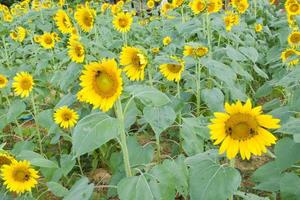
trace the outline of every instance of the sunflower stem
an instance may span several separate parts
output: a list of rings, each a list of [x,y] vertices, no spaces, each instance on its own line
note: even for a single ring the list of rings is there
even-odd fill
[[[201,68],[200,59],[196,67],[196,116],[199,116],[200,114],[201,99],[201,95],[200,91],[201,87]]]
[[[120,132],[121,130],[120,137],[120,143],[123,155],[123,160],[125,168],[126,176],[128,177],[132,176],[132,174],[130,166],[129,156],[127,144],[127,138],[125,130],[124,121],[124,116],[122,108],[122,106],[120,98],[119,98],[115,104],[115,107],[116,115],[120,123]]]
[[[181,15],[182,23],[186,22],[185,21],[184,14],[184,8],[182,4],[181,9]]]
[[[126,47],[127,45],[127,32],[123,33],[124,46]]]
[[[206,14],[206,22],[207,34],[207,38],[209,50],[209,57],[211,57],[212,50],[211,39],[211,32],[210,19],[208,11]]]
[[[159,135],[157,135],[155,136],[156,140],[157,152],[156,157],[157,155],[157,162],[160,163],[161,161],[161,151],[160,140]]]
[[[40,153],[43,154],[43,150],[42,146],[41,135],[39,128],[39,126],[36,119],[37,114],[37,110],[34,98],[34,97],[33,93],[31,96],[31,100],[33,108],[33,113],[34,111],[33,115],[35,116],[33,116],[36,128],[38,138],[39,146]]]
[[[255,18],[256,20],[257,12],[257,0],[253,0],[254,4],[254,12]]]
[[[233,158],[229,160],[229,163],[230,167],[235,168],[235,158]],[[229,200],[233,200],[234,199],[232,194],[229,198]]]
[[[181,100],[181,96],[180,85],[180,81],[177,81],[177,96],[179,100]],[[182,118],[181,110],[180,109],[178,118],[178,122],[181,126],[182,121],[181,117]]]

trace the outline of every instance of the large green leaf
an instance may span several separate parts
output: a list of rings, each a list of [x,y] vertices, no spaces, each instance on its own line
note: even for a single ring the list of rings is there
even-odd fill
[[[293,173],[285,173],[280,182],[280,194],[282,199],[285,200],[300,200],[300,180],[299,176]]]
[[[176,114],[172,107],[168,106],[158,107],[154,107],[146,106],[143,111],[145,120],[149,123],[152,128],[157,136],[158,136],[165,130],[173,124],[176,118]]]
[[[56,182],[50,182],[46,183],[47,186],[49,191],[51,191],[55,196],[59,197],[63,197],[68,194],[68,189],[64,187],[60,184]]]
[[[102,145],[115,138],[119,135],[120,124],[119,120],[111,117],[104,113],[98,112],[99,113],[94,113],[87,116],[78,122],[73,132],[72,137],[73,150],[76,156],[79,156],[92,151],[98,148]]]
[[[191,200],[225,200],[227,199],[236,192],[241,182],[241,178],[240,174],[236,169],[229,167],[225,165],[220,165],[215,157],[214,152],[206,152],[187,158],[186,162],[190,169],[189,180],[190,178],[190,196]]]
[[[83,177],[75,183],[72,187],[68,193],[63,199],[64,200],[89,200],[92,195],[94,187],[94,185],[93,183],[89,184],[89,182],[88,178],[84,177]]]
[[[23,101],[19,100],[16,100],[12,102],[9,108],[7,115],[7,121],[10,122],[11,122],[17,119],[17,117],[25,111],[26,107],[25,103]]]
[[[26,150],[24,150],[16,157],[21,160],[26,160],[30,161],[31,164],[35,166],[47,168],[58,168],[58,165],[54,162],[45,158],[41,155],[32,151]]]
[[[207,89],[208,88],[201,90],[202,98],[212,113],[213,112],[218,112],[223,111],[224,100],[224,96],[222,92],[219,88],[215,88]]]

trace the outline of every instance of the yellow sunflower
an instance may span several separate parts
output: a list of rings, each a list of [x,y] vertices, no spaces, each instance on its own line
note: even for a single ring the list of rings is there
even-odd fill
[[[171,3],[167,2],[163,3],[163,5],[161,7],[161,11],[162,15],[167,16],[167,13],[171,10],[173,9],[173,5]]]
[[[171,57],[174,61],[174,63],[169,63],[160,65],[160,71],[167,80],[172,81],[176,81],[176,82],[180,81],[182,72],[184,71],[184,61],[176,57]]]
[[[38,183],[37,179],[39,178],[38,172],[32,168],[31,167],[29,162],[27,161],[14,161],[9,165],[4,165],[1,169],[1,175],[4,182],[3,184],[7,186],[6,187],[9,191],[18,193],[19,194],[26,192],[31,192],[31,189],[35,187]]]
[[[69,17],[65,11],[60,9],[60,10],[57,11],[54,17],[54,20],[59,31],[60,31],[64,34],[73,32],[72,31],[73,25]]]
[[[144,70],[147,64],[147,59],[146,57],[140,49],[134,47],[130,47],[126,46],[128,47],[123,47],[120,56],[120,64],[124,66],[124,68],[123,70],[129,78],[129,79],[133,81],[144,80]]]
[[[74,15],[75,19],[79,25],[81,29],[85,32],[89,32],[93,28],[96,14],[96,11],[93,9],[89,8],[88,4],[87,4],[84,6],[77,7],[77,8]]]
[[[206,7],[206,3],[205,0],[192,0],[189,4],[189,6],[193,12],[193,13],[197,15],[198,14],[204,11]]]
[[[8,80],[4,75],[0,74],[0,89],[6,87],[6,86],[8,82]]]
[[[26,36],[26,29],[20,26],[18,26],[15,30],[10,33],[10,37],[14,40],[18,42],[23,42]]]
[[[54,115],[54,119],[55,123],[59,125],[60,127],[68,129],[67,128],[75,127],[74,126],[77,122],[79,117],[77,113],[73,110],[69,108],[66,106],[62,106],[55,111]]]
[[[14,92],[15,92],[17,96],[21,96],[21,98],[28,97],[30,92],[32,91],[34,84],[34,82],[32,76],[27,72],[19,72],[21,73],[17,73],[17,74],[14,78],[14,83],[13,81],[12,87],[14,88]]]
[[[112,107],[114,103],[119,97],[121,94],[123,89],[122,84],[121,71],[118,67],[116,61],[113,59],[105,59],[100,62],[93,62],[89,64],[85,65],[85,69],[84,69],[80,78],[80,84],[82,87],[81,93],[84,97],[84,101],[91,104],[96,108],[100,108],[104,112],[108,111]]]
[[[103,3],[101,6],[101,12],[104,13],[105,13],[105,11],[109,9],[111,5],[108,3]]]
[[[294,47],[298,47],[300,44],[300,33],[299,31],[295,31],[291,33],[288,37],[288,42],[290,46]]]
[[[299,15],[300,13],[300,4],[296,1],[290,1],[292,2],[287,1],[285,4],[286,11],[287,11],[289,15]]]
[[[152,0],[148,0],[147,3],[147,7],[150,9],[154,8],[155,4],[156,3]]]
[[[71,59],[73,62],[82,63],[84,61],[85,55],[85,51],[84,47],[78,40],[74,40],[70,39],[68,43],[68,54]]]
[[[269,0],[270,5],[271,5],[275,4],[276,0]]]
[[[172,0],[172,4],[173,8],[177,8],[181,6],[184,2],[184,0]]]
[[[0,152],[0,168],[1,168],[5,165],[9,165],[13,162],[15,161],[14,157],[13,157],[7,153]]]
[[[262,24],[255,24],[255,30],[256,32],[260,32],[264,29],[263,28]]]
[[[46,49],[51,49],[55,47],[55,39],[53,34],[46,32],[44,34],[40,36],[40,40],[39,42],[42,47]]]
[[[231,11],[227,11],[225,12],[226,14],[224,18],[224,22],[226,29],[227,33],[228,31],[229,33],[234,25],[238,25],[239,21],[239,16],[233,12]]]
[[[292,66],[298,64],[299,62],[299,58],[300,52],[292,48],[287,48],[286,50],[282,52],[281,57],[282,61],[288,64],[288,66]]]
[[[281,120],[273,118],[271,115],[262,114],[262,107],[260,106],[252,108],[251,100],[247,100],[247,101],[244,105],[239,101],[230,105],[231,104],[225,103],[225,113],[218,112],[214,113],[215,118],[211,120],[212,122],[209,126],[211,137],[215,145],[221,144],[219,151],[220,155],[226,152],[227,157],[230,159],[234,158],[239,152],[242,158],[250,160],[251,154],[256,155],[260,155],[266,152],[266,147],[270,146],[275,143],[276,137],[271,134],[267,129],[275,129],[280,128],[279,121]]]
[[[167,46],[168,45],[171,43],[172,39],[170,36],[167,36],[163,38],[163,45]]]
[[[158,54],[160,51],[159,47],[155,47],[151,49],[151,52],[154,54]]]
[[[199,46],[193,47],[194,46],[185,45],[184,48],[183,55],[186,56],[198,57],[202,57],[206,55],[208,52],[208,48],[203,46]]]
[[[219,12],[222,8],[223,4],[222,0],[208,0],[207,5],[207,12],[210,13],[214,13]]]
[[[125,33],[126,32],[130,31],[131,25],[132,25],[133,19],[130,13],[127,13],[121,12],[117,14],[116,14],[113,19],[113,23],[114,27],[117,31]]]

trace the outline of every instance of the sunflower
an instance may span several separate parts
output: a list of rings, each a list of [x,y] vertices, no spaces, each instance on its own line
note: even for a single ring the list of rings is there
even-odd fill
[[[269,0],[270,5],[274,5],[276,2],[276,0]]]
[[[239,11],[238,12],[242,14],[248,9],[249,5],[249,4],[248,0],[232,0],[232,2],[231,3],[234,8],[237,8],[235,9]]]
[[[33,188],[38,184],[37,180],[39,177],[38,172],[32,168],[31,167],[29,162],[27,161],[14,161],[9,165],[4,165],[1,169],[1,175],[3,179],[4,183],[3,183],[9,191],[14,192],[18,194],[23,193],[27,191],[30,192],[32,188]]]
[[[18,26],[15,30],[10,33],[10,37],[14,40],[18,42],[23,42],[26,36],[26,29],[20,26]]]
[[[204,0],[192,0],[189,4],[189,6],[193,12],[193,13],[197,15],[198,14],[204,11],[206,7],[206,4]]]
[[[202,57],[206,55],[208,52],[208,48],[203,46],[199,46],[193,47],[194,46],[185,45],[184,48],[183,55],[186,56],[198,57]]]
[[[170,36],[167,36],[163,38],[163,45],[167,46],[168,45],[171,43],[172,39]]]
[[[184,2],[184,0],[172,0],[172,4],[173,8],[177,8],[181,6]]]
[[[154,54],[158,54],[160,51],[159,47],[155,47],[151,49],[151,52]]]
[[[224,22],[226,29],[227,33],[228,31],[229,33],[234,25],[238,25],[239,21],[239,15],[238,15],[231,11],[227,11],[225,12],[226,14],[224,18]]]
[[[166,79],[170,81],[174,81],[178,82],[181,78],[181,75],[184,69],[184,61],[176,57],[171,57],[172,61],[173,60],[175,61],[173,63],[169,63],[160,65],[160,71]]]
[[[252,108],[251,100],[247,100],[247,101],[244,105],[239,101],[230,105],[231,104],[225,103],[225,113],[218,112],[214,114],[215,118],[211,120],[212,122],[209,126],[211,137],[215,145],[222,143],[219,150],[219,153],[222,154],[226,151],[226,156],[230,159],[234,158],[239,152],[242,158],[250,160],[251,154],[256,155],[260,155],[266,152],[266,147],[276,143],[276,137],[271,134],[267,129],[276,129],[280,127],[279,122],[281,120],[273,118],[271,115],[262,114],[262,107],[260,106]]]
[[[21,98],[28,97],[30,92],[32,91],[34,84],[34,82],[32,76],[27,72],[19,72],[21,73],[17,73],[17,74],[14,78],[14,83],[13,81],[12,87],[14,88],[14,92],[15,92],[17,96],[21,96]]]
[[[55,111],[54,115],[54,119],[55,123],[59,125],[60,127],[68,129],[67,128],[75,127],[73,126],[76,124],[79,117],[77,113],[73,110],[69,108],[66,106],[62,106]]]
[[[60,9],[60,10],[57,11],[54,17],[54,20],[59,31],[60,31],[64,34],[69,33],[71,33],[73,26],[73,25],[69,17],[65,11]]]
[[[1,168],[5,165],[9,165],[16,160],[10,155],[9,154],[0,152],[0,168]]]
[[[172,10],[173,9],[173,5],[171,4],[172,3],[167,2],[163,3],[163,5],[161,7],[161,11],[162,15],[167,16],[168,11]]]
[[[120,64],[124,66],[124,70],[129,79],[133,81],[138,80],[144,80],[144,70],[147,64],[147,59],[146,57],[140,49],[134,47],[130,47],[126,46],[128,47],[123,47],[120,56]]]
[[[129,31],[131,27],[131,25],[133,21],[133,19],[130,13],[127,13],[121,12],[117,14],[116,14],[113,19],[113,24],[115,29],[120,32],[124,33]]]
[[[219,12],[222,8],[223,4],[222,0],[208,0],[207,5],[207,12],[210,13],[214,13]]]
[[[260,32],[264,29],[263,28],[262,24],[255,24],[255,30],[256,32]]]
[[[104,59],[100,62],[93,62],[89,64],[85,65],[85,69],[84,69],[80,78],[82,88],[81,93],[84,97],[84,101],[91,104],[96,108],[100,108],[104,112],[108,111],[113,105],[116,100],[118,99],[122,92],[123,87],[122,86],[121,70],[119,69],[115,60],[113,59]]]
[[[292,2],[287,1],[285,4],[285,7],[289,15],[299,15],[300,13],[300,4],[296,1],[290,1]]]
[[[299,31],[295,31],[291,33],[288,38],[288,42],[290,46],[294,47],[298,47],[300,44],[300,33]]]
[[[78,40],[74,40],[70,39],[68,43],[68,54],[69,56],[73,62],[82,63],[84,60],[85,56],[85,52],[84,47]]]
[[[6,86],[8,82],[8,80],[4,75],[0,74],[0,89],[6,87]]]
[[[94,9],[89,8],[88,4],[87,4],[84,6],[77,7],[77,8],[74,15],[75,19],[79,25],[81,29],[85,32],[89,32],[93,28],[95,19],[96,13]]]
[[[101,12],[104,13],[105,13],[106,10],[110,8],[110,4],[108,3],[103,3],[101,6]]]
[[[299,59],[298,57],[300,54],[300,52],[292,48],[290,48],[286,49],[286,50],[282,52],[281,57],[282,61],[288,64],[288,66],[290,66],[295,65],[299,63]]]
[[[54,48],[55,44],[55,39],[53,34],[46,32],[44,34],[40,36],[40,40],[39,42],[42,47],[46,49],[50,49]]]
[[[147,7],[150,9],[154,8],[155,4],[156,3],[152,0],[148,0],[147,3]]]

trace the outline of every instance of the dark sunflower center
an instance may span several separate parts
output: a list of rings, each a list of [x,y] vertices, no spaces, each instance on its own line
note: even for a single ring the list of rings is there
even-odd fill
[[[138,54],[134,54],[132,57],[131,62],[132,60],[132,65],[134,65],[134,67],[139,68],[140,68],[142,64],[141,65],[141,60],[139,55]]]
[[[174,73],[177,73],[181,70],[182,66],[178,64],[168,64],[167,66],[168,70]]]
[[[90,27],[92,23],[92,18],[90,14],[89,13],[85,13],[85,15],[83,17],[83,22],[86,26]]]
[[[300,34],[299,33],[295,33],[293,34],[292,34],[291,38],[291,42],[294,43],[299,43],[300,41]]]
[[[0,156],[0,167],[3,165],[7,165],[11,164],[11,160],[5,156]]]
[[[21,79],[20,86],[23,90],[27,90],[30,89],[30,88],[32,85],[31,81],[27,79],[23,79],[22,81]]]
[[[0,84],[4,84],[5,82],[6,81],[2,78],[0,78]]]
[[[240,113],[232,115],[225,123],[226,130],[226,134],[230,136],[234,139],[239,140],[245,140],[250,138],[257,134],[257,133],[258,124],[255,118],[250,115],[241,113]]]
[[[69,121],[72,117],[71,113],[65,112],[67,113],[63,113],[62,117],[64,121]]]
[[[203,10],[205,5],[201,2],[197,2],[196,7],[198,11],[202,11]]]
[[[13,176],[14,180],[20,182],[25,182],[29,180],[30,176],[30,172],[28,170],[24,169],[16,169],[18,170],[14,171]]]
[[[64,26],[67,28],[71,27],[70,26],[69,20],[65,17],[64,17],[62,21],[63,21]]]
[[[83,48],[82,50],[81,46],[77,45],[75,47],[75,52],[78,57],[84,56],[83,55]]]
[[[52,44],[53,40],[52,41],[52,37],[48,36],[49,37],[45,37],[44,42],[45,40],[45,43],[49,45]]]
[[[96,92],[97,93],[101,96],[106,97],[110,97],[114,95],[116,91],[116,81],[114,77],[113,77],[109,74],[105,72],[98,71],[96,75],[94,84],[94,88]]]
[[[124,28],[125,27],[128,25],[128,21],[127,18],[119,18],[118,22],[120,27]]]
[[[298,3],[294,3],[289,6],[291,7],[289,7],[291,12],[297,12],[299,8],[299,7]]]

